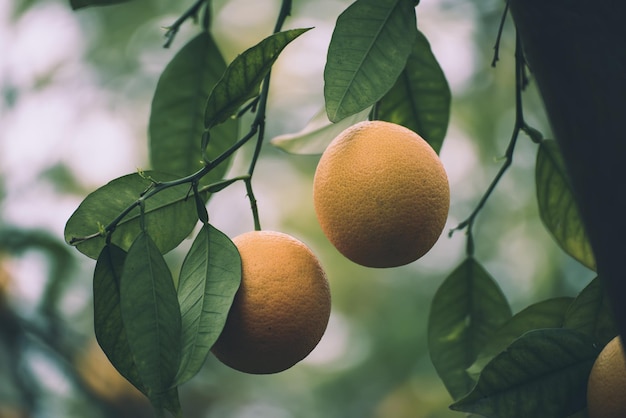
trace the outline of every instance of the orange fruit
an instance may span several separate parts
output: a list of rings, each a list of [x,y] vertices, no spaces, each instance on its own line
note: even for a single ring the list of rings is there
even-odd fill
[[[587,405],[589,418],[622,418],[626,417],[626,365],[624,349],[619,336],[617,336],[608,343],[603,349],[596,360],[593,366],[589,377],[587,391]]]
[[[317,345],[324,333],[330,316],[331,301],[329,287],[325,272],[313,252],[302,242],[287,234],[270,231],[253,231],[237,236],[233,240],[239,251],[242,263],[242,281],[231,308],[223,331],[212,349],[213,354],[223,363],[239,371],[255,374],[275,373],[288,369],[306,357]]]
[[[416,133],[400,125],[382,121],[366,121],[354,125],[345,130],[332,141],[321,157],[314,176],[313,195],[316,214],[323,232],[340,253],[354,262],[369,267],[393,267],[407,264],[418,259],[428,252],[439,238],[447,220],[450,201],[450,193],[447,175],[438,156],[429,144]]]

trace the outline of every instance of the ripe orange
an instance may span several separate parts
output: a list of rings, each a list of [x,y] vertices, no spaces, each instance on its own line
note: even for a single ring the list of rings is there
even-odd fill
[[[346,129],[333,140],[321,157],[314,177],[313,192],[315,210],[322,230],[333,245],[347,258],[359,264],[370,267],[393,267],[407,264],[421,257],[429,251],[438,239],[444,227],[448,214],[450,199],[448,179],[444,168],[438,156],[427,142],[414,132],[400,125],[382,121],[365,121]]]
[[[329,319],[331,304],[329,287],[325,273],[313,252],[302,242],[284,233],[268,231],[252,231],[232,239],[240,252],[242,263],[242,281],[230,311],[223,331],[212,349],[216,357],[225,364],[239,371],[256,374],[276,373],[288,369],[306,357],[318,343],[325,331]]]
[[[624,349],[619,336],[617,336],[606,345],[597,358],[593,366],[589,377],[587,391],[587,400],[588,414],[590,418],[622,418],[626,417],[626,365]]]

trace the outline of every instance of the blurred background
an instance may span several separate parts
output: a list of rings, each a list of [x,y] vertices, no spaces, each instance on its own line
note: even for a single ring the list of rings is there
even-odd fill
[[[121,5],[72,11],[66,0],[3,0],[0,4],[0,417],[150,417],[153,413],[144,399],[113,370],[93,339],[92,278],[94,263],[63,242],[63,226],[85,195],[114,178],[148,166],[146,133],[152,95],[163,66],[200,29],[188,21],[169,49],[164,48],[164,31],[193,1],[137,0]],[[438,418],[462,416],[447,409],[451,400],[429,362],[426,339],[427,317],[433,294],[448,274],[465,258],[465,232],[446,233],[469,215],[501,165],[514,122],[513,28],[510,20],[505,27],[498,66],[491,68],[493,49],[504,3],[499,0],[423,0],[417,9],[418,27],[425,33],[448,78],[453,94],[452,121],[440,155],[450,177],[452,200],[447,229],[429,255],[406,267],[382,270],[359,267],[339,255],[321,233],[312,208],[312,176],[319,156],[294,156],[267,145],[256,170],[254,185],[263,228],[281,230],[302,239],[317,253],[327,271],[334,300],[329,328],[315,352],[295,367],[278,375],[252,376],[229,369],[210,356],[200,374],[181,387],[181,401],[186,418],[319,418]],[[475,224],[476,257],[499,283],[515,311],[548,297],[574,295],[594,276],[562,253],[541,225],[535,201],[534,168],[536,145],[522,136],[515,151],[514,164],[499,185]],[[351,2],[347,0],[295,0],[287,27],[316,27],[287,48],[273,70],[266,138],[300,130],[323,105],[323,65],[336,18]],[[271,33],[280,0],[214,0],[213,5],[213,33],[227,61]],[[244,187],[237,184],[214,196],[208,206],[212,223],[231,237],[254,228]],[[541,103],[532,85],[525,94],[526,120],[550,137]],[[244,172],[251,152],[245,147],[232,164],[232,174]],[[190,241],[166,256],[175,273]]]

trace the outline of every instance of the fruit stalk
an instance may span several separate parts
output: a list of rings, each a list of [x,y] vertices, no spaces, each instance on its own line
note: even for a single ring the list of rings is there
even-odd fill
[[[610,298],[621,335],[626,335],[626,284],[623,260],[626,254],[626,194],[622,191],[626,181],[626,143],[624,122],[626,118],[626,49],[622,44],[626,36],[626,26],[622,23],[626,12],[626,3],[609,0],[603,0],[592,3],[581,0],[509,0],[509,7],[524,49],[525,57],[538,86],[556,139],[561,149],[585,227],[595,254],[598,273]]]

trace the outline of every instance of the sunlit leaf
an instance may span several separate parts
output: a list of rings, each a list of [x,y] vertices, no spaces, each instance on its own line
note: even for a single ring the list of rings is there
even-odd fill
[[[105,238],[97,235],[100,227],[107,225],[112,221],[124,210],[136,201],[151,184],[149,177],[157,181],[168,181],[177,178],[172,175],[147,171],[144,175],[132,174],[118,178],[88,195],[69,219],[65,228],[65,238],[67,243],[72,243],[74,239],[96,235],[77,244],[77,250],[92,258],[97,258],[105,244]],[[166,189],[145,201],[146,229],[162,253],[166,252],[174,248],[188,236],[197,222],[197,215],[194,200],[188,198],[190,186],[186,184]],[[139,208],[134,208],[118,225],[112,236],[112,242],[127,251],[140,232],[139,217]]]
[[[595,259],[582,222],[580,216],[579,211],[573,196],[572,190],[563,160],[556,142],[552,140],[542,141],[539,148],[536,165],[536,184],[539,213],[544,224],[561,248],[568,254],[589,268],[595,270]]]
[[[439,153],[447,131],[450,116],[451,92],[445,76],[436,58],[432,52],[428,40],[419,30],[405,67],[392,88],[380,101],[378,111],[378,118],[387,121],[402,125],[418,133]]]
[[[547,328],[559,328],[563,326],[565,319],[565,314],[572,302],[574,298],[566,297],[560,297],[539,302],[529,306],[517,313],[493,333],[481,350],[477,360],[469,370],[471,374],[476,374],[496,355],[505,350],[508,345],[525,333],[534,329]]]
[[[413,45],[417,32],[414,4],[409,0],[356,0],[338,17],[329,47],[324,73],[324,93],[327,113],[330,120],[336,122],[367,108],[382,98],[392,87],[405,66]]]
[[[472,365],[483,346],[500,326],[512,316],[508,302],[497,284],[484,268],[474,259],[470,257],[452,272],[437,291],[433,299],[428,322],[428,346],[432,363],[451,396],[456,399],[466,394],[474,386],[474,381],[466,369]]]
[[[530,331],[515,341],[503,352],[495,357],[483,370],[476,385],[469,394],[451,405],[452,410],[476,413],[487,418],[525,418],[529,417],[562,418],[583,409],[585,405],[587,380],[592,366],[599,352],[599,348],[585,335],[573,330],[560,328]]]
[[[193,377],[201,368],[209,351],[221,333],[234,297],[241,281],[241,260],[236,247],[228,237],[212,226],[207,224],[201,229],[183,263],[178,284],[178,296],[182,319],[182,357],[176,383],[181,384]]]
[[[597,343],[601,346],[605,345],[618,334],[609,298],[605,293],[600,278],[594,278],[578,295],[566,313],[564,327],[570,328],[586,334],[594,338]]]
[[[159,396],[171,388],[179,366],[180,358],[181,318],[175,287],[170,271],[158,248],[147,233],[141,232],[130,248],[125,261],[120,283],[120,304],[122,317],[129,345],[133,354],[139,375],[150,399],[154,402],[159,401]]]
[[[116,370],[142,392],[146,393],[138,373],[128,341],[125,328],[122,319],[120,303],[120,280],[126,257],[126,252],[114,245],[108,245],[103,248],[97,261],[94,273],[93,286],[94,324],[95,335],[100,346]]]
[[[247,101],[259,94],[259,86],[284,48],[292,41],[310,29],[293,29],[274,34],[242,53],[229,65],[224,74],[210,94],[206,106],[204,117],[204,127],[210,128],[219,124],[233,115]]]
[[[222,76],[226,68],[226,64],[212,36],[207,32],[203,31],[189,42],[174,56],[161,75],[154,94],[149,122],[150,148],[150,155],[152,166],[155,170],[181,176],[192,174],[203,167],[202,159],[201,140],[204,129],[204,109],[211,90]],[[207,153],[210,160],[225,152],[237,139],[238,131],[238,120],[232,119],[211,129]],[[203,177],[200,184],[207,184],[222,178],[227,168],[227,164],[223,163]]]
[[[91,6],[105,6],[128,2],[132,0],[70,0],[70,5],[73,10],[75,10]]]
[[[275,146],[287,152],[294,154],[321,154],[335,137],[345,129],[361,121],[366,120],[370,111],[370,107],[365,110],[343,119],[336,123],[332,123],[328,118],[325,109],[320,110],[301,131],[293,134],[287,134],[278,136],[272,139],[271,143]]]

